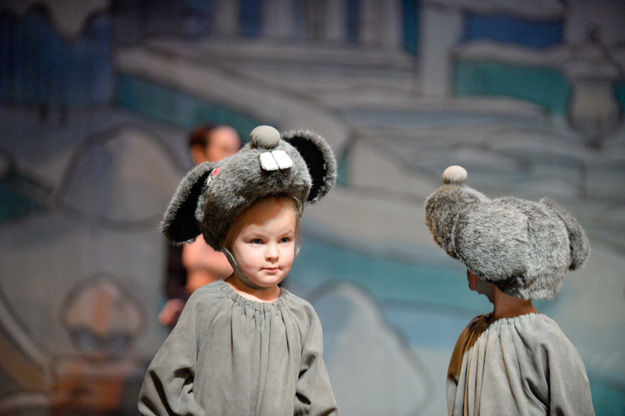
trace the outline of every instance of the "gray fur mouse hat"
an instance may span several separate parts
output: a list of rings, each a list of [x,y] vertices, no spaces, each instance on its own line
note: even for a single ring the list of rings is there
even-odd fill
[[[165,213],[161,228],[166,237],[173,243],[179,244],[192,241],[201,233],[209,245],[217,250],[222,250],[229,228],[236,216],[255,201],[266,196],[287,194],[295,197],[303,204],[316,202],[332,188],[336,180],[336,163],[332,150],[323,137],[309,130],[294,130],[281,134],[272,126],[257,126],[250,134],[250,142],[235,154],[217,162],[205,162],[192,169],[180,183]]]
[[[560,288],[566,271],[576,269],[584,265],[589,255],[589,245],[584,230],[573,216],[551,199],[544,198],[537,202],[511,197],[491,199],[464,184],[467,178],[467,171],[459,166],[449,166],[443,174],[443,185],[427,198],[425,206],[425,221],[435,240],[449,255],[460,260],[468,270],[483,280],[495,283],[505,294],[524,299],[553,298]]]

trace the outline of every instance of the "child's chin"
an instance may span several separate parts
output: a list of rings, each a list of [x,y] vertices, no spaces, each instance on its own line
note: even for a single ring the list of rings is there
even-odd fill
[[[266,275],[256,279],[255,283],[260,286],[264,288],[269,288],[274,287],[280,283],[283,279],[283,277],[280,272],[279,274],[271,275]]]

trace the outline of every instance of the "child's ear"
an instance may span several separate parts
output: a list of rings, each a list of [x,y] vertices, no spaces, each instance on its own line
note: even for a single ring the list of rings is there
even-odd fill
[[[161,229],[167,239],[174,243],[181,243],[194,240],[201,232],[195,213],[206,182],[216,163],[206,162],[197,166],[189,172],[181,182],[178,187],[168,206],[161,224]]]
[[[306,163],[310,175],[312,180],[312,185],[306,202],[313,203],[317,201],[325,195],[334,185],[336,181],[336,161],[332,150],[324,138],[316,133],[308,130],[292,130],[282,134],[282,139],[286,141],[294,147],[300,154]]]

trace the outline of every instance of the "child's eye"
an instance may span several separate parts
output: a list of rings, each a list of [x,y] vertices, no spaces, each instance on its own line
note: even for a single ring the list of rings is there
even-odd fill
[[[252,244],[259,245],[257,244],[262,244],[262,240],[258,238],[257,238],[250,240],[251,244]]]
[[[291,237],[284,237],[279,241],[282,243],[287,243],[291,241]]]

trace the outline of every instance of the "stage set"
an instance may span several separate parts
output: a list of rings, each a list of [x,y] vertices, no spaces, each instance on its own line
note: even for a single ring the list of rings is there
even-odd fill
[[[565,276],[563,288],[553,300],[536,300],[535,308],[555,320],[584,360],[596,415],[625,415],[625,29],[625,3],[620,1],[374,0],[153,0],[7,0],[0,5],[0,415],[135,415],[145,369],[169,332],[157,319],[165,301],[166,244],[158,227],[173,191],[192,164],[185,139],[190,129],[206,121],[233,126],[245,144],[256,125],[270,124],[282,132],[296,128],[311,129],[326,138],[337,158],[337,185],[322,201],[307,208],[301,224],[302,248],[283,287],[313,304],[323,326],[325,361],[341,415],[446,415],[445,383],[449,360],[459,333],[474,316],[492,310],[487,298],[469,290],[464,267],[439,249],[425,224],[424,201],[441,183],[441,174],[448,165],[461,164],[468,172],[467,183],[490,197],[513,196],[537,201],[547,195],[570,210],[587,232],[591,250],[586,266]]]

